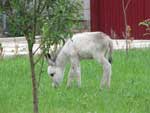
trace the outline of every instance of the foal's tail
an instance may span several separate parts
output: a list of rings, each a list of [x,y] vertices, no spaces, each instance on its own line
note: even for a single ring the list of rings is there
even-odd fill
[[[108,51],[108,60],[111,64],[112,62],[112,58],[113,48],[113,44],[112,39],[109,40]]]

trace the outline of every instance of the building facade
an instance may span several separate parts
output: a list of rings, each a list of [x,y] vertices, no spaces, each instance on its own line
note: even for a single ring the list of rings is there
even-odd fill
[[[117,38],[122,39],[123,37],[122,33],[123,33],[125,28],[124,19],[123,9],[122,4],[122,0],[92,0],[90,1],[91,11],[91,31],[102,31],[108,33],[106,34],[111,34],[111,30],[112,30],[118,35]],[[143,36],[144,32],[145,34],[145,30],[144,28],[139,26],[138,23],[146,19],[150,18],[150,0],[131,0],[131,1],[128,5],[127,10],[126,8],[127,22],[131,29],[131,36],[135,39],[150,39],[150,36]],[[128,4],[126,3],[130,0],[125,0],[125,4]]]

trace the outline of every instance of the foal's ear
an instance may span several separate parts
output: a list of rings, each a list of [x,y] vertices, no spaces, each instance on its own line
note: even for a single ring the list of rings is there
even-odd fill
[[[45,57],[48,63],[48,65],[50,65],[54,66],[55,65],[55,61],[53,61],[50,54],[48,53],[49,54],[45,54]]]

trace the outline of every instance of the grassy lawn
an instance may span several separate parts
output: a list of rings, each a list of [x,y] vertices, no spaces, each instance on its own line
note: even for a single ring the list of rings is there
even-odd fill
[[[81,89],[77,89],[75,81],[71,89],[66,89],[66,81],[67,75],[65,73],[65,78],[61,87],[57,89],[53,89],[51,86],[51,79],[47,76],[46,65],[45,66],[44,72],[41,79],[39,90],[39,105],[40,113],[150,113],[150,49],[142,49],[138,50],[135,49],[130,51],[127,59],[124,51],[118,51],[114,52],[113,56],[113,60],[112,81],[110,90],[104,89],[106,90],[100,91],[99,88],[100,80],[102,76],[102,67],[95,61],[81,61],[82,71],[82,85]],[[24,57],[18,57],[16,58],[7,59],[1,60],[0,58],[0,113],[32,113],[32,93],[30,75],[28,60],[28,58]],[[68,66],[66,72],[68,72]]]

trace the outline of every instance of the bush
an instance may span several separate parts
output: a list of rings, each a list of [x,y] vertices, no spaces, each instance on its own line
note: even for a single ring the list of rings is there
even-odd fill
[[[77,24],[73,21],[76,20],[80,20],[81,18],[81,12],[79,15],[79,8],[80,10],[82,9],[80,0],[73,1],[69,0],[50,0],[46,2],[48,3],[44,5],[44,1],[42,1],[38,0],[41,2],[41,6],[38,7],[44,6],[44,12],[41,14],[44,16],[38,17],[38,23],[39,23],[36,30],[38,31],[37,34],[41,34],[42,32],[42,28],[44,22],[45,25],[45,23],[49,25],[49,31],[51,31],[51,37],[53,34],[53,37],[58,37],[57,34],[61,34],[65,32],[70,32],[71,29],[75,27],[76,27]],[[30,5],[33,5],[31,1],[29,1],[30,3],[25,2],[21,0],[20,1],[16,1],[20,6],[15,5],[14,2],[10,1],[6,4],[0,12],[2,12],[4,9],[7,15],[8,15],[7,20],[9,35],[12,36],[22,36],[24,35],[23,30],[24,25],[28,25],[25,23],[33,23],[34,18],[31,12],[33,11],[33,7]],[[27,18],[31,18],[29,20],[25,19]],[[23,11],[22,9],[26,10],[27,11]],[[30,30],[29,32],[31,32]],[[56,33],[53,33],[54,32]]]
[[[144,37],[145,35],[149,35],[150,37],[150,18],[148,19],[147,19],[139,23],[139,26],[144,26],[145,27],[146,33],[144,33]]]

